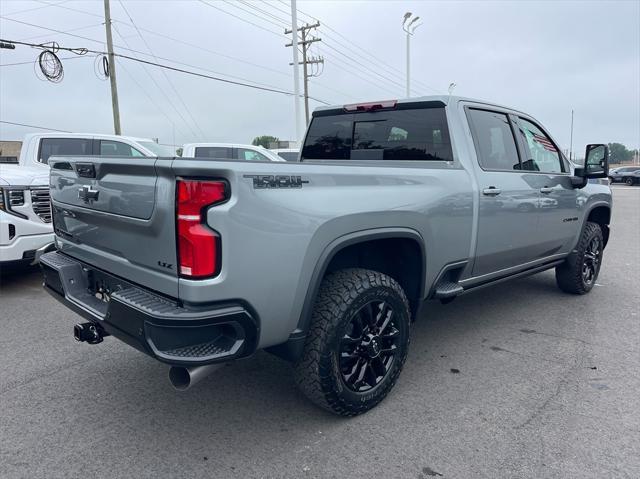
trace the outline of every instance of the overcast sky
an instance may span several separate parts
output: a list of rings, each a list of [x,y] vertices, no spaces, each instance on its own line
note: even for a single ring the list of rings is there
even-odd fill
[[[588,142],[620,142],[634,148],[640,147],[640,1],[634,0],[617,2],[511,1],[494,2],[298,1],[302,21],[321,21],[316,36],[323,40],[314,44],[311,55],[325,57],[324,72],[310,82],[310,95],[332,104],[404,97],[405,39],[401,26],[403,14],[409,10],[424,20],[412,39],[412,86],[415,96],[446,92],[450,83],[456,83],[455,94],[488,100],[524,110],[542,122],[565,149],[569,147],[571,110],[575,109],[574,151],[581,152]],[[197,72],[288,91],[293,91],[291,53],[282,34],[289,10],[288,2],[218,1],[125,1],[111,0],[116,52],[155,61],[148,53],[150,47],[159,62]],[[249,142],[257,135],[270,134],[287,140],[295,136],[293,97],[204,79],[120,59],[116,62],[123,134],[159,138],[160,142],[180,144],[195,141]],[[113,133],[109,82],[96,77],[94,56],[63,60],[64,78],[58,85],[37,79],[33,63],[39,51],[19,45],[15,50],[0,50],[0,120],[30,124],[77,132]],[[54,40],[64,47],[83,47],[104,51],[103,1],[61,1],[1,0],[0,38],[40,43]],[[0,123],[0,139],[19,139],[26,133],[37,130]],[[72,33],[98,42],[48,31],[36,26]],[[62,58],[75,56],[61,51]],[[143,36],[132,26],[129,15]],[[311,109],[321,104],[311,100]]]

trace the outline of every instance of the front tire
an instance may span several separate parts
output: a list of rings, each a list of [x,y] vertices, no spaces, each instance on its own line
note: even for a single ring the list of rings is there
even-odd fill
[[[410,332],[410,311],[408,301],[403,290],[395,280],[379,272],[363,269],[346,269],[332,273],[324,278],[316,301],[303,355],[295,366],[295,379],[302,392],[315,404],[333,413],[344,416],[353,416],[366,412],[380,403],[393,387],[401,371],[407,356]]]
[[[631,177],[626,177],[624,181],[627,186],[633,186],[634,182],[634,179]]]
[[[563,263],[556,268],[556,279],[558,287],[565,292],[573,294],[586,294],[592,289],[596,282],[600,269],[602,261],[604,245],[604,241],[602,231],[598,223],[588,222],[587,223],[578,244],[576,252],[571,254]]]

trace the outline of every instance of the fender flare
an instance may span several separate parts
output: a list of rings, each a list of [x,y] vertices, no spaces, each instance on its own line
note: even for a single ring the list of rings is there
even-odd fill
[[[605,206],[608,209],[611,215],[612,204],[605,201],[597,201],[592,204],[585,212],[584,218],[580,230],[579,234],[577,236],[574,246],[571,251],[572,254],[576,252],[576,247],[581,238],[584,231],[588,222],[588,219],[590,215],[596,208]],[[605,248],[608,241],[608,233],[605,239]],[[603,235],[605,234],[603,231]]]
[[[363,230],[344,235],[334,240],[325,247],[317,261],[308,286],[298,323],[296,333],[306,336],[311,320],[314,302],[328,266],[337,253],[348,246],[369,241],[382,239],[401,238],[411,239],[417,242],[420,248],[422,265],[419,290],[424,297],[424,287],[426,268],[426,251],[424,239],[417,230],[409,228],[379,228]]]

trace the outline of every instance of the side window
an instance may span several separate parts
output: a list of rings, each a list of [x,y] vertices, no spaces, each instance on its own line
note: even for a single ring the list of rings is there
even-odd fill
[[[47,163],[50,156],[90,156],[92,153],[92,140],[81,138],[43,138],[41,140],[38,160],[43,163]]]
[[[144,156],[141,152],[129,145],[121,142],[108,140],[100,140],[100,156],[132,157],[142,157]]]
[[[548,136],[536,125],[525,119],[519,118],[518,120],[519,124],[518,129],[525,145],[525,151],[526,157],[523,162],[523,170],[536,171],[548,173],[559,173],[563,172],[562,161],[558,150]]]
[[[468,109],[467,114],[471,127],[473,139],[480,164],[483,169],[509,171],[520,170],[520,164],[515,141],[507,114],[477,109]]]
[[[227,159],[232,159],[232,148],[224,147],[195,147],[194,158]]]
[[[269,159],[264,155],[256,151],[242,148],[237,148],[237,155],[238,159],[242,160],[251,161],[269,161]]]

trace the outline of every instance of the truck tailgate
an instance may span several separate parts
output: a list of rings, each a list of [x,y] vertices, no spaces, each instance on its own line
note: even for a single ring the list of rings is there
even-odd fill
[[[171,170],[172,159],[139,158],[79,157],[59,157],[50,159],[51,172],[50,177],[52,209],[54,229],[59,239],[59,250],[81,261],[162,293],[176,297],[178,292],[178,282],[176,266],[175,213],[175,178]]]

